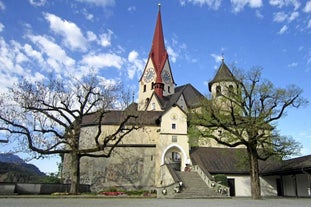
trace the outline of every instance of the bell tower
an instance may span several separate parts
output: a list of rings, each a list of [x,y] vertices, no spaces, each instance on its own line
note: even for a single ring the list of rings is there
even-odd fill
[[[139,85],[138,110],[145,110],[149,102],[152,95],[156,95],[160,100],[164,97],[169,95],[174,94],[175,87],[175,83],[172,74],[167,51],[165,47],[164,37],[163,32],[161,16],[161,5],[159,4],[156,24],[153,39],[151,48],[145,68],[139,81]]]

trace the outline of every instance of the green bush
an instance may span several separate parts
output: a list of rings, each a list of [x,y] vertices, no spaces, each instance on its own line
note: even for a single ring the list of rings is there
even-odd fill
[[[228,183],[227,176],[223,174],[218,174],[214,175],[215,182],[216,182],[222,185],[227,186],[228,186]]]

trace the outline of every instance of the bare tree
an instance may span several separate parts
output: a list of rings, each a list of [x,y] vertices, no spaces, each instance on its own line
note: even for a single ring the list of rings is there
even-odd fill
[[[79,189],[80,169],[80,158],[84,156],[99,157],[109,157],[116,146],[123,138],[133,130],[137,129],[138,125],[133,124],[127,125],[128,122],[135,123],[136,115],[130,111],[124,112],[118,128],[113,132],[103,137],[102,127],[102,121],[106,115],[118,105],[122,90],[117,86],[104,86],[95,75],[89,75],[79,80],[75,79],[67,82],[64,80],[59,80],[55,78],[51,78],[45,82],[40,82],[32,83],[26,80],[20,82],[7,93],[2,95],[0,99],[0,131],[7,132],[9,140],[18,140],[38,155],[67,154],[71,155],[71,186],[70,193],[77,194]],[[86,117],[92,117],[92,123],[96,126],[97,130],[93,137],[89,137],[90,141],[93,140],[94,145],[83,149],[79,148],[81,128]]]
[[[285,115],[287,108],[299,108],[308,102],[302,97],[302,90],[296,86],[292,85],[284,89],[275,87],[272,82],[262,79],[260,68],[255,68],[248,73],[243,73],[239,70],[236,76],[234,83],[237,87],[233,89],[230,85],[215,97],[211,99],[206,99],[202,101],[202,106],[199,110],[191,112],[189,116],[191,143],[197,143],[202,139],[211,139],[224,146],[233,147],[244,146],[247,150],[251,183],[251,193],[253,199],[259,199],[261,195],[258,160],[266,160],[273,156],[284,157],[299,152],[301,146],[292,138],[280,135],[277,131],[275,122]]]

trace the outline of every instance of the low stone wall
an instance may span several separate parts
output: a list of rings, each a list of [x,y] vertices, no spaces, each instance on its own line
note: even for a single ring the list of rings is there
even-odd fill
[[[0,183],[0,194],[4,194],[8,195],[13,194],[15,193],[15,189],[16,185],[15,184],[5,183]]]
[[[70,191],[70,184],[41,184],[21,183],[0,183],[0,194],[22,194],[26,195],[27,194],[31,195],[46,194],[51,194],[57,192],[65,193]],[[81,184],[79,189],[80,193],[90,192],[90,187],[89,185],[85,185]]]

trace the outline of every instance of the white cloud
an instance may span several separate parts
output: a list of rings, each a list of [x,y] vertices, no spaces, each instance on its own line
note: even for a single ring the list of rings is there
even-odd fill
[[[0,10],[5,10],[6,7],[5,6],[3,2],[1,0],[0,3]]]
[[[273,21],[276,22],[284,22],[288,17],[288,15],[283,12],[276,12],[278,13],[274,13]]]
[[[34,50],[32,46],[28,44],[25,44],[23,48],[23,49],[28,57],[32,58],[33,59],[39,63],[40,65],[44,67],[44,58],[43,58],[41,53],[39,51],[35,50]]]
[[[295,11],[293,12],[289,15],[284,12],[279,12],[272,14],[274,15],[273,20],[275,22],[280,22],[278,23],[286,21],[291,22],[299,17],[299,12]]]
[[[127,69],[127,74],[128,72],[129,79],[133,79],[136,73],[137,74],[138,72],[142,72],[142,71],[144,67],[145,61],[143,59],[139,59],[139,53],[137,51],[133,50],[128,54],[128,59],[129,65]]]
[[[76,0],[76,1],[85,3],[94,4],[96,6],[105,7],[114,6],[115,4],[115,0]]]
[[[187,2],[191,3],[195,5],[203,6],[206,5],[210,8],[215,10],[219,9],[219,8],[221,5],[222,0],[188,0]],[[180,4],[183,5],[187,4],[186,3],[186,1],[184,0],[180,0]]]
[[[263,19],[264,17],[259,10],[256,10],[256,14],[255,12],[256,16],[257,17],[260,19]]]
[[[233,9],[233,11],[237,13],[241,11],[244,7],[248,5],[251,8],[258,8],[262,7],[263,3],[262,4],[262,0],[231,0],[232,5]]]
[[[46,20],[49,21],[50,25],[50,29],[57,34],[61,35],[64,39],[63,41],[64,41],[65,46],[72,50],[77,50],[86,51],[87,49],[87,41],[83,35],[79,27],[75,24],[66,20],[63,20],[57,16],[49,13],[44,14]]]
[[[0,32],[2,32],[5,27],[0,21]]]
[[[83,14],[87,20],[93,20],[94,16],[93,14],[89,13],[87,13],[89,12],[85,9],[84,8],[82,12]]]
[[[97,38],[96,34],[95,34],[91,31],[87,31],[87,40],[89,41],[93,41],[97,40]]]
[[[92,54],[92,53],[84,56],[82,60],[82,64],[84,64],[91,68],[97,69],[107,67],[114,67],[118,69],[122,69],[121,68],[124,63],[124,61],[122,57],[117,55],[117,54],[112,53],[108,53]]]
[[[128,56],[128,60],[131,64],[132,63],[137,59],[138,55],[139,55],[137,51],[134,50],[130,52]]]
[[[306,4],[303,10],[303,11],[307,13],[311,12],[311,1],[307,1],[309,2],[306,2]]]
[[[294,63],[291,63],[287,66],[291,68],[299,66],[298,65],[298,63],[296,62],[292,62]]]
[[[311,19],[309,19],[307,26],[307,28],[311,28]]]
[[[295,12],[294,12],[290,15],[288,20],[290,21],[288,22],[291,22],[297,18],[298,18],[299,14],[296,10]]]
[[[212,54],[211,53],[211,57],[213,57],[216,63],[218,63],[222,61],[223,57],[222,55]]]
[[[171,63],[175,63],[178,57],[179,56],[177,52],[175,52],[173,48],[171,46],[167,46],[167,51],[171,61],[173,62]]]
[[[29,0],[29,3],[34,6],[39,6],[37,7],[41,6],[44,6],[46,4],[46,0]]]
[[[113,34],[114,33],[110,30],[107,31],[109,32],[100,35],[100,45],[104,46],[102,47],[107,47],[111,45],[111,38]]]
[[[275,6],[281,8],[285,6],[290,6],[290,5],[294,6],[294,9],[297,10],[300,6],[300,2],[297,0],[269,0],[270,5]]]
[[[288,26],[286,25],[285,25],[280,29],[279,34],[283,34],[288,30]]]
[[[53,68],[54,68],[57,73],[60,73],[63,68],[64,70],[64,66],[67,68],[73,67],[75,63],[75,60],[69,57],[63,49],[58,45],[46,37],[45,36],[33,35],[28,35],[27,37],[40,49],[41,53],[45,54],[47,57],[47,63]]]
[[[134,6],[130,6],[128,9],[129,12],[135,12],[136,11],[136,7]]]

